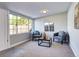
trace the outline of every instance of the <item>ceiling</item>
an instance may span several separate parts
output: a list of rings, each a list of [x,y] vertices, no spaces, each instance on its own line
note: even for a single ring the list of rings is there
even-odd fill
[[[11,10],[22,14],[28,16],[32,18],[37,18],[46,16],[56,14],[57,13],[66,12],[71,4],[71,2],[2,2],[4,3],[1,2],[0,4],[1,6],[6,7],[6,8]],[[48,9],[48,10],[47,14],[44,14],[40,12],[42,9]]]

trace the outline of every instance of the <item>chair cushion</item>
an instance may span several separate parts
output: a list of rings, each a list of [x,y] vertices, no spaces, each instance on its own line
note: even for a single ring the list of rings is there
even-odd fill
[[[42,38],[46,40],[48,39],[48,35],[44,32],[42,35]]]
[[[64,31],[60,31],[58,34],[58,36],[62,36],[61,37],[66,33]]]
[[[60,36],[56,36],[54,37],[55,41],[61,41],[61,37]]]

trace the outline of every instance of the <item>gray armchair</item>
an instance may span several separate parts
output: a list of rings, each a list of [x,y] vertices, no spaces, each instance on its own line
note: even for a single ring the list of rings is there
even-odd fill
[[[53,37],[53,41],[60,42],[62,45],[63,43],[64,38],[65,40],[65,32],[63,31],[59,31],[61,32],[54,33]]]
[[[32,41],[37,40],[38,40],[38,38],[42,37],[42,33],[41,33],[38,31],[34,31],[32,34]]]

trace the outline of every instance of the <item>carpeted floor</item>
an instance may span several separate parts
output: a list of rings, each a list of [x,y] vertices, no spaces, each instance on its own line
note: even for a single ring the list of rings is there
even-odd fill
[[[54,43],[53,42],[52,47],[49,48],[47,47],[38,46],[38,43],[34,41],[29,41],[31,42],[24,43],[15,47],[8,50],[4,52],[0,52],[0,56],[3,57],[75,57],[72,51],[69,46],[65,44],[63,45],[62,45],[58,43]]]

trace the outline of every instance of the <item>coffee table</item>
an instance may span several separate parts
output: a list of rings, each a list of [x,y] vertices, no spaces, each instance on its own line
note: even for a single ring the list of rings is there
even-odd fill
[[[47,39],[43,39],[39,38],[38,41],[38,46],[50,47],[51,47],[52,43],[52,38]],[[45,43],[45,44],[44,45],[44,43]],[[46,44],[48,45],[45,45]]]

